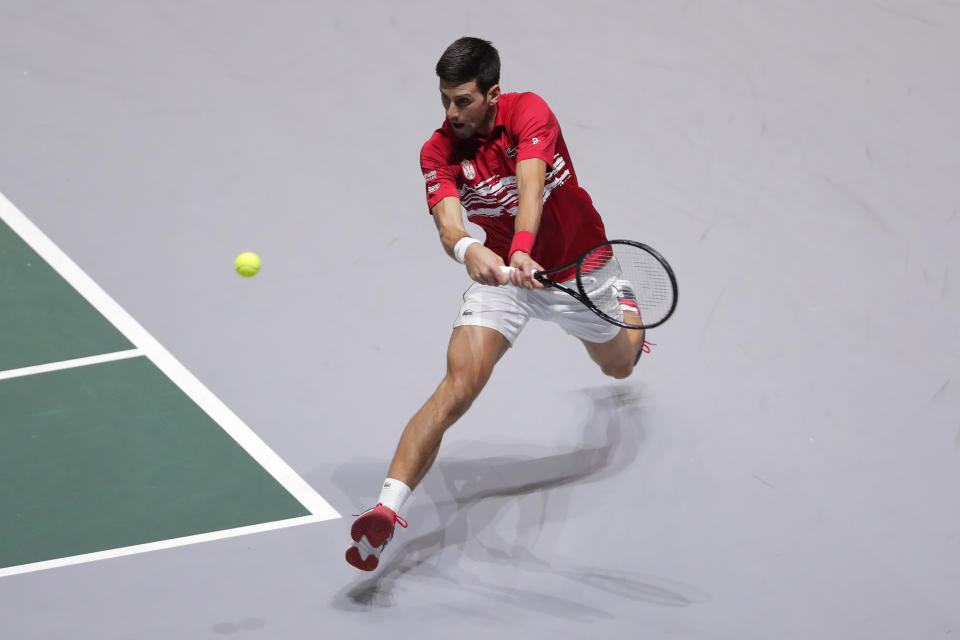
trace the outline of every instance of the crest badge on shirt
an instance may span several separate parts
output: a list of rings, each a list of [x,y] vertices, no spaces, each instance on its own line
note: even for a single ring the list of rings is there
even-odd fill
[[[470,160],[464,159],[461,164],[464,177],[468,180],[473,180],[476,176],[476,172],[474,167]]]

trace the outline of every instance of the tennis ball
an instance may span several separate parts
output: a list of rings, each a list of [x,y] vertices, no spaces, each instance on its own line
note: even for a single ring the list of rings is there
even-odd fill
[[[261,265],[261,261],[258,255],[252,252],[245,252],[236,257],[235,264],[236,271],[241,275],[245,277],[251,277],[257,274]]]

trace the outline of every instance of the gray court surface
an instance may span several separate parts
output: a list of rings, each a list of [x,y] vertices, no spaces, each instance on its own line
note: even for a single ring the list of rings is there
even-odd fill
[[[955,1],[473,2],[0,2],[0,7],[0,190],[346,518],[0,579],[0,637],[5,639],[424,638],[949,638],[960,634],[960,188],[960,3]],[[549,324],[530,323],[468,415],[448,433],[439,460],[403,514],[411,523],[389,546],[377,574],[361,574],[343,562],[351,515],[373,504],[403,424],[441,380],[447,338],[468,279],[442,251],[425,207],[417,153],[443,116],[432,67],[447,44],[463,34],[487,37],[501,49],[503,90],[536,90],[557,113],[578,173],[614,236],[639,239],[659,249],[677,269],[681,300],[675,317],[648,336],[657,346],[628,381],[606,379],[580,345]],[[264,269],[249,281],[232,272],[232,258],[244,249],[260,252]]]

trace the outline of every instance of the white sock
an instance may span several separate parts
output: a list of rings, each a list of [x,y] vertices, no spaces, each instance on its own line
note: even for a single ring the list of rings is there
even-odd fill
[[[408,499],[412,492],[409,486],[401,481],[391,478],[386,478],[377,501],[398,514],[405,501]]]

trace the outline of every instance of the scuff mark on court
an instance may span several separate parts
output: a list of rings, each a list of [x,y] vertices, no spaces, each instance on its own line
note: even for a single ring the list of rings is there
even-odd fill
[[[902,18],[920,23],[928,27],[937,28],[941,27],[937,23],[933,22],[926,18],[915,14],[902,11],[877,3],[875,6],[881,10],[897,18]]]
[[[868,203],[864,199],[842,184],[832,179],[825,174],[821,174],[824,180],[842,194],[852,201],[864,212],[876,226],[888,234],[895,235],[895,233],[889,226],[883,217]]]
[[[776,491],[780,491],[779,490],[776,486],[757,475],[753,475],[754,478],[763,484],[767,486]]]
[[[698,240],[698,244],[702,244],[706,238],[712,230],[715,225],[717,218],[716,210],[710,222],[705,229]]]
[[[714,316],[721,301],[729,287],[729,282],[721,291],[714,302],[707,316],[705,324],[700,337],[700,343],[703,344],[707,332],[714,319]]]
[[[949,386],[951,382],[952,378],[948,378],[935,393],[931,398],[931,402],[936,401],[939,397],[943,395],[943,394]]]

